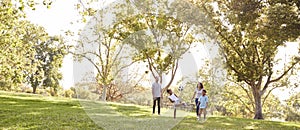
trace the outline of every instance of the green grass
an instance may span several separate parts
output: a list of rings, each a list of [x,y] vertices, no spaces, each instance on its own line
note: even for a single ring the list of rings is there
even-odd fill
[[[162,116],[152,115],[151,108],[147,106],[141,106],[129,104],[111,103],[107,103],[79,100],[65,98],[45,97],[37,95],[14,93],[0,91],[0,129],[60,129],[64,130],[83,129],[160,129],[178,129],[182,130],[195,129],[264,129],[262,130],[269,129],[295,130],[300,129],[300,123],[282,122],[269,121],[227,117],[209,117],[206,122],[202,122],[196,121],[196,117],[192,116],[195,113],[187,113],[182,111],[178,111],[178,118],[174,120],[173,117],[173,109],[161,109]]]
[[[183,120],[176,126],[172,129],[223,129],[252,129],[271,130],[299,130],[300,128],[300,123],[283,122],[271,121],[260,120],[248,119],[241,118],[225,117],[209,117],[206,121],[202,123],[197,121],[196,123],[195,118],[196,117],[192,117],[188,116]],[[190,125],[192,124],[198,124],[196,125]]]
[[[62,99],[49,97],[45,97],[33,95],[25,94],[17,94],[2,92],[0,92],[0,128],[5,129],[86,129],[84,128],[91,129],[101,129],[101,127],[97,126],[86,114],[82,108],[77,100],[66,99]]]

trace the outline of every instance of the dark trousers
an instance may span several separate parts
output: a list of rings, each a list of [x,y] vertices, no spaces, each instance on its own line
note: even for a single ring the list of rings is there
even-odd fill
[[[196,107],[196,111],[197,117],[199,115],[199,111],[198,98],[195,98]]]
[[[153,101],[153,115],[155,112],[156,102],[157,100],[158,106],[158,114],[160,114],[160,97],[156,97]]]

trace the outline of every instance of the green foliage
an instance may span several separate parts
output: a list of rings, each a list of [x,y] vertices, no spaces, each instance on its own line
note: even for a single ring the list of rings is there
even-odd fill
[[[279,63],[275,59],[279,46],[283,46],[287,41],[294,41],[300,36],[299,27],[300,29],[299,9],[297,6],[297,1],[292,1],[288,4],[284,1],[258,1],[248,0],[244,1],[236,0],[232,1],[217,1],[217,8],[213,7],[210,5],[205,5],[207,13],[210,13],[214,26],[214,30],[217,35],[211,35],[211,37],[216,38],[221,49],[221,52],[225,59],[228,70],[228,74],[235,78],[233,79],[238,82],[243,82],[249,85],[252,89],[247,90],[254,96],[256,107],[256,114],[255,118],[263,118],[260,109],[262,104],[261,99],[267,91],[271,91],[278,86],[273,84],[283,79],[284,76],[288,75],[291,69],[300,62],[292,58],[289,65],[285,67],[282,71],[276,72],[274,68]]]
[[[287,104],[286,108],[287,108],[285,112],[286,112],[286,119],[284,120],[289,121],[300,121],[300,93],[296,93],[298,94],[293,95],[287,100]]]
[[[20,11],[24,11],[25,8],[29,8],[29,9],[33,10],[37,9],[35,7],[39,5],[42,5],[49,9],[51,6],[54,0],[7,0],[9,1],[13,1],[17,3],[19,3],[15,5],[17,9],[18,8]]]
[[[46,37],[44,42],[36,42],[35,46],[34,47],[36,54],[33,63],[38,63],[37,67],[37,71],[29,76],[29,81],[30,81],[33,88],[40,87],[38,86],[43,86],[44,88],[49,87],[54,88],[57,94],[58,89],[60,89],[59,81],[62,79],[62,75],[60,71],[59,70],[62,66],[63,59],[66,54],[66,48],[63,43],[63,42],[60,37],[48,37],[46,33],[45,35]],[[38,33],[41,34],[43,33]]]
[[[70,98],[74,97],[75,92],[70,89],[64,91],[64,96]]]
[[[6,2],[2,1],[1,3],[0,1],[0,17],[1,21],[0,28],[0,60],[1,64],[0,71],[1,89],[11,90],[12,89],[23,81],[25,77],[24,73],[22,73],[23,70],[27,70],[31,68],[27,65],[31,63],[24,57],[27,56],[32,56],[32,51],[31,46],[26,44],[22,45],[22,37],[19,36],[23,34],[24,34],[24,30],[22,29],[22,25],[18,20],[19,18],[23,16],[17,9],[13,8],[12,4],[10,2]]]
[[[20,86],[20,84],[25,83],[30,83],[33,88],[33,94],[38,86],[51,87],[57,89],[59,88],[59,82],[62,78],[62,75],[59,71],[62,65],[63,58],[66,53],[66,49],[63,44],[62,38],[56,36],[51,38],[46,32],[44,28],[40,27],[22,19],[24,16],[23,12],[10,2],[1,2],[0,17],[1,21],[0,30],[0,46],[1,52],[0,50],[1,58],[0,56],[1,67],[0,72],[1,82],[1,89],[8,90],[13,90]],[[27,1],[30,2],[35,2],[33,1]]]
[[[188,32],[192,29],[189,24],[182,22],[175,18],[162,13],[157,15],[150,13],[138,15],[124,19],[113,27],[119,27],[115,30],[113,30],[115,38],[123,40],[123,44],[128,44],[137,50],[137,51],[133,57],[133,61],[145,61],[148,65],[149,69],[153,76],[157,75],[161,78],[163,74],[171,74],[171,79],[168,83],[168,85],[164,88],[168,88],[172,82],[177,70],[178,66],[178,61],[181,57],[190,47],[191,43],[195,42],[196,40],[193,33]]]
[[[253,99],[252,95],[248,95],[243,88],[242,88],[237,84],[232,85],[228,84],[222,89],[224,90],[220,93],[222,98],[220,98],[222,99],[217,101],[216,110],[224,116],[240,117],[247,118],[252,118],[254,113],[255,113],[255,107],[253,103]],[[280,102],[278,98],[271,94],[270,94],[266,100],[263,106],[263,113],[265,118],[268,119],[276,118],[277,119],[283,119],[284,117],[284,112],[283,114],[284,109],[283,105]]]

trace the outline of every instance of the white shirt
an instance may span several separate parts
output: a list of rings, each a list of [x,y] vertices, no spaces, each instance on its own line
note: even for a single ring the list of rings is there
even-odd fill
[[[179,103],[179,98],[175,96],[174,92],[173,94],[171,94],[168,98],[171,100],[175,102],[175,104]]]
[[[162,91],[161,86],[159,83],[155,82],[152,84],[152,91],[153,97],[161,97],[161,89]]]
[[[202,96],[202,90],[204,89],[198,90],[198,88],[196,88],[195,91],[196,95],[195,98],[200,98],[201,94]]]

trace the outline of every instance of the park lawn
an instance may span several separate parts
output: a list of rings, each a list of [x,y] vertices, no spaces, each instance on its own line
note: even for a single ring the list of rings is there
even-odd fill
[[[185,118],[180,122],[180,123],[173,128],[174,129],[181,129],[179,130],[188,129],[222,129],[220,130],[227,129],[252,129],[271,130],[299,130],[300,128],[300,123],[282,122],[274,121],[258,120],[241,118],[227,117],[209,117],[205,122],[201,121],[194,121],[197,119],[194,117],[189,116]],[[190,125],[192,124],[198,124],[196,125]]]
[[[166,109],[162,109],[162,116],[151,115],[151,108],[146,106],[141,106],[129,104],[111,103],[105,103],[72,99],[52,97],[46,97],[39,95],[6,92],[0,91],[0,129],[80,129],[118,129],[122,128],[127,129],[203,129],[270,129],[295,130],[300,129],[300,123],[265,121],[239,118],[225,117],[209,117],[207,121],[203,122],[196,121],[196,117],[192,116],[195,113],[181,114],[184,116],[180,117],[180,112],[179,116],[175,121],[172,117],[173,110]],[[153,125],[150,128],[149,125]]]
[[[48,97],[44,97],[40,95],[26,94],[17,94],[0,91],[0,129],[61,129],[85,129],[83,128],[92,129],[102,129],[99,127],[87,116],[85,112],[81,107],[78,101],[76,100],[62,98]]]

